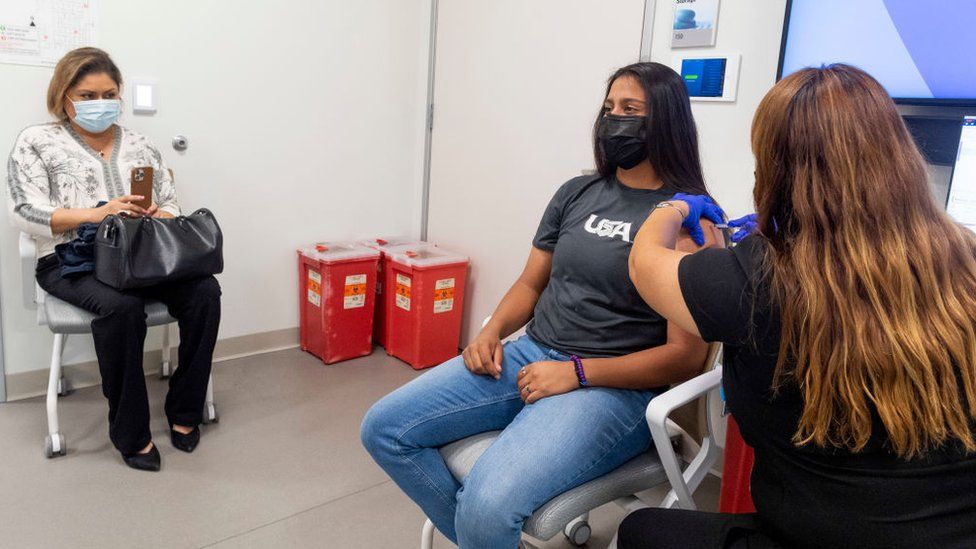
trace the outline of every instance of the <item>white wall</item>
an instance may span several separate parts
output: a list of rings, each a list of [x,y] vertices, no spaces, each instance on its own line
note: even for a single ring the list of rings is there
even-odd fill
[[[580,1],[569,4],[555,0],[526,2],[500,1],[476,7],[477,1],[442,2],[439,28],[430,225],[430,239],[471,255],[473,262],[463,341],[467,340],[521,271],[540,214],[557,185],[592,165],[590,128],[603,94],[605,80],[614,68],[638,59],[644,2],[618,0],[614,2]],[[716,47],[681,50],[742,53],[738,100],[733,104],[695,103],[693,107],[700,134],[702,157],[708,185],[731,217],[752,212],[753,161],[749,143],[751,120],[758,103],[774,83],[786,0],[768,0],[758,9],[754,2],[722,1]],[[671,26],[674,2],[657,0],[650,53],[652,60],[671,65]]]
[[[754,113],[763,97],[775,83],[785,9],[785,0],[764,0],[760,2],[746,2],[735,0],[721,1],[715,47],[708,48],[682,48],[674,51],[680,54],[699,52],[742,53],[737,101],[733,104],[693,102],[693,110],[699,131],[700,147],[707,185],[730,217],[737,217],[754,211],[752,197],[754,163],[750,143],[750,130]],[[653,61],[672,65],[671,26],[673,21],[674,1],[657,0],[651,55]]]
[[[214,210],[225,234],[225,272],[220,278],[224,293],[221,339],[298,326],[295,248],[317,240],[392,234],[418,234],[423,150],[424,97],[429,0],[390,0],[257,2],[102,0],[99,4],[99,45],[111,53],[127,78],[153,77],[159,80],[159,113],[148,118],[126,114],[123,123],[152,137],[175,172],[179,196],[186,212],[205,206]],[[0,280],[7,373],[47,368],[51,336],[21,304],[15,233],[4,210],[0,220]],[[5,107],[0,123],[0,152],[6,154],[21,128],[48,119],[43,103],[51,69],[0,65],[0,103]],[[94,359],[89,338],[74,338],[66,354],[67,363]],[[181,154],[171,149],[170,138],[180,132],[190,137],[190,150]]]
[[[775,82],[785,9],[785,0],[764,0],[760,10],[757,3],[728,0],[721,3],[716,46],[712,48],[693,48],[673,50],[680,53],[703,52],[742,53],[742,61],[737,101],[733,104],[694,102],[693,108],[701,139],[701,151],[707,184],[731,218],[754,211],[752,196],[754,162],[750,145],[750,133],[753,115],[761,100]],[[670,24],[673,18],[674,2],[658,0],[656,10],[651,56],[653,60],[671,65],[672,59]],[[937,202],[944,204],[952,168],[929,165],[930,185]],[[923,109],[903,106],[898,109],[904,113],[932,112]],[[953,109],[951,114],[964,115],[963,109]],[[943,108],[940,114],[950,115],[950,111]]]
[[[603,100],[607,77],[617,68],[639,58],[644,0],[532,0],[452,0],[440,2],[438,33],[429,230],[429,240],[472,257],[465,307],[464,343],[479,327],[523,268],[537,225],[548,200],[561,184],[593,166],[590,130]]]

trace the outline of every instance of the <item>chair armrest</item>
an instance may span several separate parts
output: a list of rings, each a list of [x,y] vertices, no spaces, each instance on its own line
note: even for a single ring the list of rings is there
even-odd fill
[[[720,385],[722,377],[722,366],[717,366],[711,370],[673,387],[667,391],[651,400],[647,408],[647,419],[649,424],[656,423],[663,426],[672,411],[707,394],[711,390],[716,388]]]
[[[37,301],[35,270],[36,262],[36,244],[33,238],[26,233],[21,232],[19,238],[19,250],[21,274],[22,278],[21,282],[22,286],[22,298],[25,306],[31,309],[35,308]]]
[[[664,506],[669,507],[676,503],[682,509],[695,510],[696,506],[691,495],[692,489],[698,485],[718,457],[718,449],[710,431],[704,438],[701,449],[686,470],[682,472],[680,462],[672,445],[667,427],[668,418],[674,410],[688,403],[703,397],[720,386],[722,377],[722,369],[720,365],[711,370],[676,386],[651,400],[646,411],[646,418],[654,444],[673,490],[665,500]]]

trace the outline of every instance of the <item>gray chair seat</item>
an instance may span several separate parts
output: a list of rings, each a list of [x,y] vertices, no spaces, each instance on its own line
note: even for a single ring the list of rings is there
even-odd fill
[[[667,481],[666,473],[654,450],[642,454],[610,473],[579,486],[552,499],[537,510],[524,524],[523,531],[536,539],[546,541],[562,531],[565,526],[576,518],[600,506],[620,498],[632,495]],[[497,437],[501,431],[494,431],[473,436],[445,446],[439,450],[452,474],[460,483],[469,474],[478,459]]]
[[[83,334],[91,332],[90,324],[97,316],[85,310],[70,304],[51,295],[47,294],[44,298],[43,309],[44,321],[53,333],[70,334]],[[147,300],[145,309],[147,317],[147,326],[154,326],[163,325],[176,321],[169,314],[166,306],[160,302]]]

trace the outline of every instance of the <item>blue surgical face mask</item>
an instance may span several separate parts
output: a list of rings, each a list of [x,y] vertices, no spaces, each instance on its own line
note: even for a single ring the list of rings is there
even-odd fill
[[[102,100],[72,101],[76,114],[72,120],[84,129],[92,133],[101,133],[108,129],[118,118],[121,112],[121,102],[117,99],[106,99]]]

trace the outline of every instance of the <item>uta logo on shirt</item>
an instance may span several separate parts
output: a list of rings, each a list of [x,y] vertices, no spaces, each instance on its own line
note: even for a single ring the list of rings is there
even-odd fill
[[[584,226],[586,231],[601,237],[606,237],[613,238],[620,236],[624,242],[631,243],[631,233],[632,223],[619,221],[611,221],[607,219],[600,219],[597,223],[598,217],[596,214],[592,214]]]

